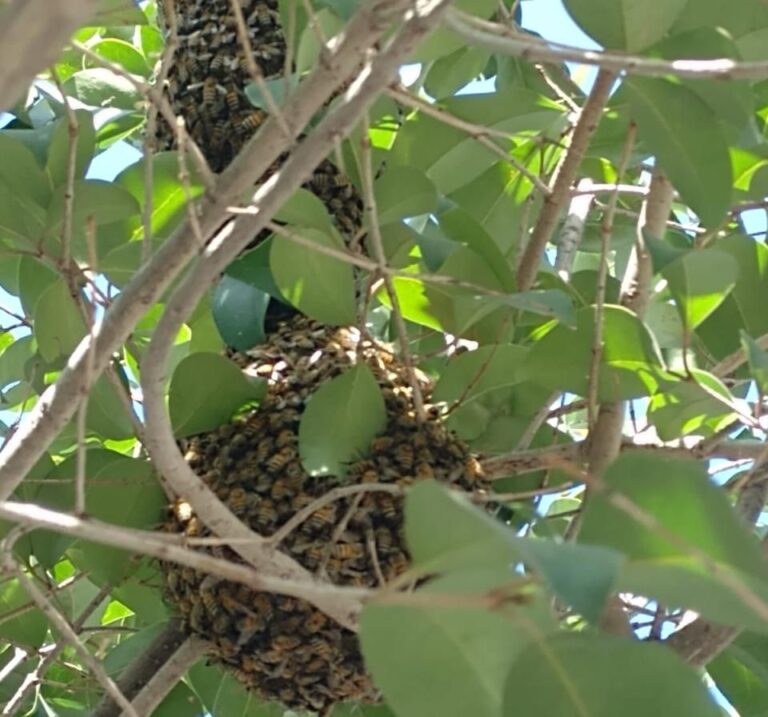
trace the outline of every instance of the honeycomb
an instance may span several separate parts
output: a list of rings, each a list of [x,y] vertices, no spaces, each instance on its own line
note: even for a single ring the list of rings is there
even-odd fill
[[[349,466],[343,482],[393,484],[404,487],[422,479],[433,478],[469,492],[488,489],[476,459],[453,433],[446,429],[431,406],[427,422],[421,423],[415,417],[410,386],[402,364],[382,345],[361,338],[356,330],[325,327],[301,315],[280,324],[267,343],[237,358],[244,371],[267,378],[270,387],[259,408],[216,430],[185,440],[182,450],[190,466],[238,517],[261,535],[270,536],[295,514],[340,484],[338,478],[308,476],[298,457],[298,427],[304,406],[318,387],[361,361],[368,365],[381,388],[387,411],[387,427],[372,443],[366,456]],[[291,597],[255,592],[244,586],[212,578],[188,568],[165,563],[166,599],[177,608],[187,629],[213,643],[212,659],[230,668],[239,680],[265,698],[282,702],[286,707],[327,713],[335,703],[345,701],[373,703],[379,698],[366,672],[355,634],[337,624],[310,604]],[[403,538],[403,498],[392,493],[371,491],[324,504],[284,538],[279,547],[308,570],[338,585],[377,588],[405,572],[410,560]],[[183,500],[176,503],[164,529],[194,537],[210,535]],[[204,548],[217,556],[236,561],[240,559],[227,547]]]

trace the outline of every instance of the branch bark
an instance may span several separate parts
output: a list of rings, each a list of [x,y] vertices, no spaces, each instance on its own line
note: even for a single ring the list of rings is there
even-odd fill
[[[567,154],[554,178],[550,194],[544,198],[543,206],[531,236],[523,252],[517,274],[517,291],[527,291],[534,283],[543,253],[553,234],[561,213],[570,197],[572,186],[587,149],[589,141],[598,124],[615,79],[613,72],[601,71],[598,76],[576,124]]]
[[[95,12],[96,0],[70,0],[52,3],[48,0],[16,0],[0,12],[0,67],[4,68],[0,76],[0,109],[8,109],[21,99],[37,74],[55,62],[64,46],[74,32],[84,25]]]
[[[0,501],[8,498],[72,417],[93,383],[102,374],[112,355],[127,338],[137,322],[158,299],[188,263],[200,250],[189,221],[185,221],[126,286],[96,329],[79,343],[56,382],[43,393],[20,427],[0,452]],[[199,204],[200,214],[198,220],[203,237],[208,240],[227,218],[227,208],[237,202],[293,143],[310,120],[326,103],[333,94],[363,63],[370,47],[378,41],[398,16],[410,8],[413,0],[378,0],[363,4],[350,22],[341,42],[286,102],[284,115],[294,136],[286,137],[283,127],[274,119],[268,119],[235,160],[220,176],[214,188]],[[92,373],[87,375],[88,352],[94,343]]]

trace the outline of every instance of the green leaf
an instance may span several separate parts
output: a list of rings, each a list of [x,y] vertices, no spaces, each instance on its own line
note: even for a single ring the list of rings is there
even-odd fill
[[[307,315],[324,323],[335,325],[353,324],[356,319],[356,306],[353,270],[350,264],[293,242],[285,238],[273,242],[270,254],[270,264],[273,276],[281,294],[294,306]],[[319,246],[344,251],[344,245],[337,233],[330,234],[312,228],[294,227],[294,231],[304,238],[311,241]]]
[[[755,380],[760,390],[764,395],[768,390],[768,353],[757,344],[746,332],[741,331],[741,341],[743,350],[748,360],[751,375]]]
[[[673,380],[665,371],[655,342],[645,326],[632,312],[617,306],[605,306],[603,320],[603,349],[599,372],[598,396],[600,401],[612,401],[628,399],[655,393],[661,385]],[[575,312],[577,328],[573,330],[561,325],[556,326],[532,347],[526,359],[525,378],[553,389],[566,390],[583,396],[587,395],[589,376],[592,365],[595,313],[591,306]],[[562,360],[564,355],[568,357],[567,363]]]
[[[270,267],[270,256],[272,249],[272,243],[276,240],[273,235],[263,241],[259,242],[257,246],[241,255],[227,267],[225,274],[265,292],[272,297],[285,303],[286,301],[275,283]]]
[[[81,311],[63,281],[56,281],[43,292],[35,306],[34,317],[34,332],[40,354],[48,362],[52,362],[61,357],[67,357],[74,349],[85,335],[87,330]]]
[[[763,311],[761,307],[768,303],[768,248],[762,243],[744,235],[734,235],[718,241],[715,246],[721,251],[728,253],[738,263],[738,278],[730,296],[734,300],[742,319],[744,328],[750,335],[757,337],[768,332],[768,312]]]
[[[327,233],[333,225],[333,221],[324,203],[310,191],[300,188],[291,197],[288,201],[284,203],[274,217],[274,221],[311,228]]]
[[[517,714],[515,710],[502,711],[505,678],[517,658],[528,651],[531,640],[535,641],[552,629],[550,623],[540,617],[540,606],[516,606],[513,614],[465,608],[448,608],[437,604],[427,607],[386,606],[373,601],[366,604],[362,614],[360,640],[365,663],[388,703],[399,717],[423,717],[428,714],[446,717],[498,717],[503,714]]]
[[[43,643],[48,630],[47,619],[40,610],[32,606],[30,597],[17,578],[6,576],[0,585],[0,616],[19,611],[18,616],[0,621],[0,637],[14,644],[26,646],[34,650],[40,647]],[[21,609],[28,605],[29,609]]]
[[[0,178],[6,181],[10,189],[21,196],[27,197],[42,207],[46,207],[50,199],[50,186],[46,176],[31,150],[17,139],[12,138],[8,132],[0,132],[0,155],[4,157],[4,161],[0,165]]]
[[[735,415],[733,407],[736,403],[735,399],[724,384],[715,376],[699,369],[690,369],[691,379],[677,382],[667,390],[652,397],[648,409],[649,420],[662,440],[670,441],[692,433],[700,435],[710,435],[722,429],[732,421]]]
[[[321,51],[319,36],[328,39],[332,38],[342,30],[345,23],[331,11],[324,9],[314,14],[315,27],[306,27],[301,35],[296,52],[296,70],[299,75],[303,74],[312,69],[317,61]]]
[[[144,77],[149,76],[151,69],[144,57],[134,46],[123,40],[112,38],[108,38],[89,45],[91,50],[105,59],[121,67],[127,72]],[[87,65],[93,67],[98,65],[87,57],[85,59]]]
[[[63,83],[65,92],[70,96],[89,106],[101,108],[108,107],[126,110],[135,110],[142,101],[142,96],[130,81],[106,68],[96,67],[76,72]]]
[[[152,717],[198,717],[205,712],[200,701],[197,696],[185,682],[178,681],[160,704],[156,707],[152,713]]]
[[[125,402],[120,399],[110,381],[105,377],[100,377],[89,392],[86,425],[88,432],[107,439],[118,440],[127,439],[134,435],[134,430],[125,406]],[[126,388],[126,399],[128,399],[128,392]]]
[[[250,382],[237,366],[221,355],[209,353],[196,353],[182,360],[173,373],[169,391],[169,413],[176,437],[181,437],[209,431],[229,421],[234,413],[247,402],[260,399],[262,392],[258,386]]]
[[[48,151],[46,169],[53,188],[66,184],[67,179],[70,151],[70,131],[66,116],[62,118],[55,123]],[[85,110],[75,110],[77,125],[76,148],[75,157],[75,179],[83,179],[95,152],[95,132],[92,114]]]
[[[132,0],[98,0],[96,14],[93,21],[94,25],[112,26],[119,25],[144,25],[147,21],[145,16]]]
[[[636,452],[625,452],[607,469],[604,479],[605,488],[631,501],[661,527],[654,529],[642,524],[611,503],[610,496],[602,492],[592,496],[586,504],[579,540],[585,544],[597,544],[615,548],[635,560],[681,559],[693,568],[701,567],[701,560],[693,554],[691,548],[719,564],[753,575],[767,575],[766,566],[759,543],[736,514],[724,494],[710,482],[703,462]]]
[[[640,2],[633,0],[563,0],[567,10],[583,30],[605,48],[637,52],[646,48],[658,41],[665,35],[685,6],[688,0],[647,0]]]
[[[623,86],[632,114],[638,124],[640,137],[654,154],[683,199],[707,226],[717,226],[724,218],[731,204],[733,176],[727,143],[722,130],[711,110],[693,91],[665,80],[645,77],[631,77],[626,79]],[[703,147],[707,148],[706,156],[699,150]]]
[[[768,652],[766,648],[768,642],[765,637],[743,632],[724,652],[707,664],[707,671],[719,689],[741,717],[764,717],[768,712]]]
[[[299,428],[299,451],[302,464],[310,475],[327,475],[344,476],[345,466],[367,450],[372,439],[385,428],[387,419],[384,401],[380,388],[370,369],[364,364],[358,364],[340,375],[322,384],[311,396],[302,416]]]
[[[266,703],[249,691],[222,667],[200,660],[188,671],[188,679],[210,715],[232,717],[283,717],[284,709],[275,702]]]
[[[384,224],[404,218],[428,214],[436,208],[438,199],[436,190],[433,184],[421,170],[411,166],[394,166],[383,173],[376,181],[374,186],[379,222]]]
[[[613,717],[618,714],[628,717],[719,717],[719,711],[696,671],[664,647],[605,635],[580,633],[554,635],[542,641],[533,641],[523,655],[519,653],[509,672],[502,714],[541,715],[572,715],[582,717]]]
[[[464,47],[450,54],[440,58],[430,67],[425,80],[424,88],[429,96],[439,99],[453,94],[471,81],[479,76],[487,65],[490,54],[487,50],[473,47]]]
[[[674,297],[685,326],[691,331],[708,317],[722,302],[736,283],[738,272],[738,265],[730,255],[717,249],[692,250],[663,267],[662,274],[668,281],[670,291]]]
[[[244,352],[265,340],[264,320],[271,297],[262,290],[229,275],[224,275],[214,288],[211,299],[213,317],[218,330],[226,344]]]

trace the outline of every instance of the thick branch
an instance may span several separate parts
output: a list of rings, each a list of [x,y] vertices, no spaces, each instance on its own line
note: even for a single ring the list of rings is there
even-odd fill
[[[715,78],[723,80],[746,79],[760,79],[768,77],[768,61],[739,62],[730,58],[665,60],[613,52],[586,50],[544,40],[516,32],[504,25],[486,21],[453,9],[446,19],[448,27],[472,45],[481,46],[500,54],[521,58],[533,62],[557,63],[570,62],[598,66],[604,70],[663,77],[671,75],[696,79]]]
[[[183,495],[206,525],[217,535],[247,540],[231,546],[263,576],[275,575],[311,584],[313,576],[282,552],[269,550],[265,540],[241,523],[191,469],[179,454],[166,412],[164,397],[169,352],[181,325],[211,284],[235,257],[267,224],[271,217],[331,151],[338,140],[351,132],[358,120],[396,73],[401,63],[436,24],[447,8],[448,0],[432,0],[423,4],[421,12],[413,12],[387,47],[365,70],[345,94],[345,102],[329,113],[279,170],[257,190],[252,199],[256,214],[242,214],[206,248],[200,259],[169,300],[142,362],[141,376],[147,425],[147,449],[160,473],[178,495]],[[337,595],[329,598],[320,593],[308,599],[343,625],[354,630],[360,608],[359,601],[342,599]]]
[[[613,72],[601,71],[598,76],[578,120],[566,155],[553,182],[551,193],[545,197],[542,209],[529,241],[525,247],[519,266],[517,276],[518,291],[525,291],[530,289],[535,280],[543,253],[552,236],[562,211],[570,197],[572,186],[587,149],[589,140],[597,126],[602,112],[609,97],[615,78]]]
[[[65,44],[76,30],[83,26],[95,12],[96,0],[68,0],[64,2],[51,2],[47,0],[16,0],[0,12],[0,65],[3,69],[0,75],[0,110],[8,109],[19,100],[31,84],[37,74],[55,62]]]
[[[44,392],[21,426],[0,453],[0,500],[8,498],[74,414],[92,384],[105,369],[112,355],[126,339],[139,319],[158,299],[188,262],[200,250],[189,222],[185,221],[125,287],[92,335],[82,340],[71,356],[56,382]],[[220,177],[213,191],[199,204],[200,214],[198,221],[204,238],[209,239],[227,216],[227,207],[237,203],[240,198],[290,146],[316,112],[322,108],[338,87],[360,67],[372,45],[384,34],[393,18],[411,5],[410,0],[380,0],[363,4],[350,22],[340,44],[286,102],[283,113],[295,137],[287,137],[278,121],[268,119],[241,153]],[[88,351],[95,341],[90,382],[86,374]]]
[[[164,666],[182,647],[187,639],[186,635],[182,631],[179,621],[174,619],[155,637],[141,656],[129,665],[117,681],[117,685],[120,690],[129,700],[133,700],[151,680],[153,676],[162,672]],[[122,714],[122,710],[108,695],[103,700],[92,713],[92,717],[118,717]],[[140,709],[138,703],[133,702],[134,709],[140,714],[151,714],[152,710],[147,711]],[[171,690],[178,680],[172,680],[167,685],[167,690]]]

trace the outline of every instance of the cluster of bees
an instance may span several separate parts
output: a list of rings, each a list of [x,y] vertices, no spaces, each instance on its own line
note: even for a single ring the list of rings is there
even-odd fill
[[[349,465],[344,482],[398,485],[404,489],[419,479],[434,478],[470,492],[487,488],[478,464],[458,438],[446,429],[431,409],[428,421],[420,424],[414,413],[410,386],[400,362],[383,346],[361,339],[356,329],[330,329],[300,315],[280,324],[266,344],[236,358],[246,374],[264,376],[270,388],[258,409],[214,431],[185,440],[182,449],[189,464],[243,522],[264,536],[271,536],[292,517],[338,485],[337,477],[310,477],[301,466],[298,454],[298,428],[303,409],[317,387],[359,362],[366,362],[381,387],[389,417],[386,428],[372,443],[366,457]],[[214,659],[230,667],[239,680],[265,697],[282,701],[288,708],[313,710],[324,714],[338,701],[376,702],[378,696],[366,672],[355,635],[306,602],[283,596],[254,592],[244,586],[217,580],[186,567],[166,564],[166,598],[178,608],[189,630],[212,642]],[[323,503],[281,541],[280,548],[308,570],[336,584],[374,588],[385,585],[408,569],[409,557],[403,538],[402,496],[374,490]],[[165,529],[192,537],[209,535],[184,501],[175,503]],[[219,557],[238,560],[227,546],[206,548]]]
[[[168,71],[164,91],[174,112],[185,119],[187,131],[200,148],[211,169],[218,173],[225,169],[267,118],[267,114],[249,102],[244,89],[253,79],[248,69],[230,0],[173,0],[174,18],[178,44]],[[252,56],[266,79],[282,76],[286,69],[286,43],[281,26],[277,0],[240,0]],[[362,203],[356,189],[332,163],[325,160],[304,187],[324,201],[340,230],[351,240],[362,224]],[[175,132],[159,116],[156,137],[159,149],[172,149],[175,145]],[[168,33],[172,23],[161,15],[160,20]]]
[[[381,388],[388,414],[387,428],[373,442],[366,456],[347,467],[345,482],[406,487],[419,479],[434,478],[471,492],[486,488],[478,464],[457,437],[446,430],[433,409],[424,423],[416,420],[409,383],[401,363],[384,347],[361,338],[355,330],[326,327],[297,315],[277,325],[266,344],[246,353],[231,356],[245,372],[267,378],[270,387],[259,408],[218,429],[182,441],[182,451],[193,470],[241,520],[263,536],[271,536],[299,512],[316,503],[317,508],[283,538],[278,547],[308,570],[335,584],[373,588],[385,585],[405,572],[410,561],[402,536],[402,494],[372,490],[330,502],[322,500],[339,479],[309,476],[302,467],[298,451],[298,428],[304,406],[319,386],[362,360],[370,367]],[[166,600],[178,610],[188,631],[204,637],[212,645],[210,658],[228,667],[241,682],[267,699],[281,701],[286,707],[327,713],[336,702],[374,703],[379,697],[366,672],[356,636],[303,600],[261,592],[174,564],[163,564]],[[243,90],[251,80],[230,0],[172,0],[174,18],[159,18],[166,31],[174,25],[178,43],[163,89],[174,111],[185,118],[187,128],[215,173],[224,170],[268,116],[250,103]],[[275,78],[291,70],[276,0],[240,0],[252,56],[265,78]],[[324,202],[342,233],[351,241],[362,225],[362,203],[354,187],[330,161],[323,162],[304,186]],[[164,529],[194,538],[211,535],[182,497],[171,507]],[[160,149],[174,148],[174,131],[159,119],[157,137]],[[197,548],[236,562],[239,558],[228,546]]]

